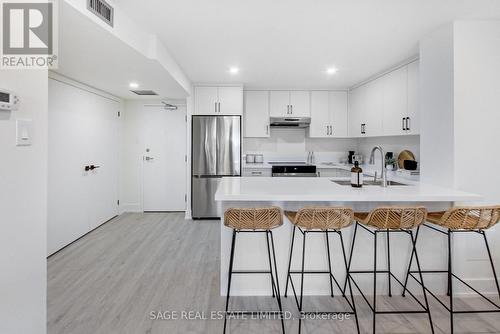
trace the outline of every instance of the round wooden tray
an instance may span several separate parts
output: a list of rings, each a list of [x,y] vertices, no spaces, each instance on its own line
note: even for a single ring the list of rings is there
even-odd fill
[[[407,150],[405,150],[401,152],[400,153],[398,156],[398,165],[400,169],[404,169],[404,160],[415,160],[415,156],[414,155],[411,151]]]

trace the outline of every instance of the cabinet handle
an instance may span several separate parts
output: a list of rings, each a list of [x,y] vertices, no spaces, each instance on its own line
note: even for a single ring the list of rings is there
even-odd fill
[[[220,102],[218,102],[218,112],[220,113],[221,112],[220,107]]]
[[[410,117],[407,117],[406,120],[406,130],[410,131],[408,130],[410,130],[410,124],[411,126],[410,121],[411,120]]]
[[[269,135],[269,125],[266,125],[266,134]]]
[[[402,130],[405,131],[407,130],[405,125],[406,123],[406,118],[404,118],[406,117],[402,118]]]
[[[333,135],[333,125],[330,125],[330,135]]]
[[[327,124],[326,128],[327,132],[326,135],[329,135],[329,127]]]
[[[251,174],[254,175],[262,175],[262,172],[258,171],[252,171]]]
[[[214,112],[217,113],[217,102],[215,102],[214,105]]]
[[[290,114],[293,114],[293,105],[290,105]]]

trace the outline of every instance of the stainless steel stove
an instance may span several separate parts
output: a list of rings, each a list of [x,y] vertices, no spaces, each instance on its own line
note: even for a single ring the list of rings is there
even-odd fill
[[[272,166],[272,176],[275,177],[317,177],[316,166],[312,165],[305,162],[269,162]]]

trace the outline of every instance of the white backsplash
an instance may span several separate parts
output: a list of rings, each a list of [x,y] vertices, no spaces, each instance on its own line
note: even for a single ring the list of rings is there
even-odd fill
[[[372,148],[379,145],[383,148],[385,152],[393,152],[395,158],[397,158],[400,152],[404,150],[410,150],[414,154],[417,161],[420,161],[420,136],[416,135],[409,136],[398,136],[384,137],[362,138],[358,139],[358,148],[357,152],[363,155],[365,162],[368,162],[369,158]],[[378,153],[375,157],[376,162],[380,160]]]
[[[271,138],[243,138],[243,153],[259,153],[264,154],[264,161],[305,161],[307,158],[307,153],[311,151],[315,153],[316,162],[337,162],[346,157],[349,150],[354,150],[358,153],[362,154],[367,161],[372,148],[380,144],[386,152],[389,151],[393,152],[396,157],[401,151],[406,149],[411,150],[415,155],[418,162],[420,155],[420,140],[419,136],[405,136],[383,137],[351,139],[333,138],[307,138],[307,129],[297,129],[275,128],[271,130]]]
[[[306,137],[307,129],[289,129],[285,128],[277,129],[271,129],[271,138],[243,138],[243,153],[263,153],[265,161],[306,161],[308,151],[315,151],[316,162],[337,162],[343,157],[347,155],[347,151],[352,150],[357,148],[357,139],[337,139],[315,138],[310,138]]]

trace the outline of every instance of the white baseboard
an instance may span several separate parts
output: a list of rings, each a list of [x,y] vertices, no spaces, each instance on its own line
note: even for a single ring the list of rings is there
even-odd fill
[[[139,212],[143,212],[143,210],[141,204],[137,203],[122,203],[124,204],[120,204],[119,209],[120,214],[128,212],[136,213]]]

